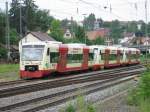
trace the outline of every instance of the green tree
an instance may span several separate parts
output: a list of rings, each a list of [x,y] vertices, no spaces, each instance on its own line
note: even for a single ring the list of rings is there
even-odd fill
[[[61,25],[59,20],[53,20],[51,24],[51,31],[50,36],[52,36],[55,40],[59,41],[64,42],[63,33],[62,28],[61,30]]]
[[[147,31],[149,37],[150,35],[150,21],[147,25]]]
[[[103,37],[100,37],[96,38],[96,40],[93,40],[93,44],[98,45],[104,45],[104,41],[105,42]]]
[[[3,59],[7,57],[7,50],[3,48],[0,48],[0,59],[3,58]]]
[[[16,28],[15,30],[14,28],[10,30],[10,44],[14,45],[18,45],[19,40],[19,36],[16,30]]]
[[[10,21],[11,28],[12,27],[16,29],[17,29],[18,33],[19,31],[19,17],[20,17],[19,13],[19,9],[20,5],[19,4],[19,0],[12,0],[11,7],[9,11]]]
[[[20,22],[19,24],[20,16],[20,5],[21,7],[22,17],[21,15],[22,25],[23,33],[24,35],[27,30],[32,31],[46,31],[50,28],[52,20],[55,19],[51,16],[49,16],[49,12],[48,10],[44,10],[38,9],[37,4],[36,6],[35,1],[31,0],[12,0],[11,7],[9,13],[10,11],[10,19],[11,27],[16,29],[19,34],[20,30]],[[21,1],[21,5],[20,3]]]
[[[102,27],[107,28],[111,28],[111,22],[105,21],[104,21],[102,25]]]
[[[68,19],[63,19],[61,22],[61,27],[64,28],[68,28],[70,26],[68,25],[72,25],[71,24]]]
[[[96,19],[94,14],[92,12],[88,17],[84,19],[84,26],[85,30],[93,30],[94,28],[94,23]]]
[[[114,39],[115,43],[118,43],[118,39],[122,37],[123,30],[121,26],[119,21],[117,20],[113,21],[112,21],[111,25],[111,29],[110,27],[111,31],[110,36]]]
[[[24,3],[23,9],[23,13],[25,13],[26,25],[29,30],[34,30],[35,28],[36,22],[35,24],[36,20],[35,22],[36,16],[35,17],[36,13],[36,12],[38,8],[38,7],[39,6],[35,5],[35,1],[31,0],[23,0],[23,5]]]
[[[51,22],[55,19],[51,16],[49,16],[49,10],[39,10],[39,8],[35,14],[35,21],[34,30],[41,31],[46,31],[50,28],[51,24]]]
[[[0,43],[5,43],[5,16],[4,12],[1,11],[1,8],[0,11]]]
[[[20,16],[20,5],[21,7],[22,17],[21,15],[22,25],[23,33],[25,33],[27,29],[29,30],[33,30],[35,27],[35,14],[38,7],[35,4],[33,0],[12,0],[10,11],[9,11],[11,27],[15,28],[17,31],[18,32],[20,31],[19,27],[20,23],[19,24]],[[20,3],[21,1],[21,5]]]
[[[127,30],[126,28],[127,32],[132,32],[136,33],[138,31],[137,26],[137,22],[135,21],[131,21],[133,22],[128,22],[127,25]]]
[[[81,43],[85,43],[87,37],[85,35],[85,31],[83,27],[76,25],[75,30],[75,38],[77,38]]]

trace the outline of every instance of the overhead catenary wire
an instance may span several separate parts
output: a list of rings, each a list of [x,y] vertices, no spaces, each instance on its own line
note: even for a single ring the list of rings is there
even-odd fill
[[[79,1],[87,5],[91,6],[96,9],[100,11],[102,11],[103,10],[105,12],[103,9],[99,9],[105,6],[104,5],[100,5],[96,3],[90,2],[83,0],[81,0]],[[112,4],[111,7],[109,6],[107,6],[108,9],[111,8],[112,12],[112,16],[113,15],[118,18],[121,19],[125,19],[125,20],[129,19],[125,17],[121,17],[121,16],[117,14],[118,8],[119,7],[114,7]],[[129,7],[135,8],[135,3],[137,6],[138,9],[138,5],[145,2],[141,1],[138,1],[134,2],[124,1],[125,2],[120,4],[123,5],[132,5]],[[139,15],[143,14],[141,11],[143,9],[139,9],[141,10],[137,12],[136,11],[135,14],[134,13],[134,12],[132,12],[133,14],[130,15],[134,16],[133,15]],[[118,6],[120,6],[119,4]],[[107,13],[109,13],[108,11]]]
[[[110,10],[111,10],[111,14],[115,16],[120,19],[127,19],[125,18],[120,16],[114,12],[112,6],[111,7],[109,6],[101,5],[96,4],[82,0],[79,0],[82,2],[86,4],[90,5],[94,8],[95,8],[100,11],[110,14]],[[105,8],[105,7],[109,9],[109,11],[104,10]],[[100,6],[103,8],[101,10]]]

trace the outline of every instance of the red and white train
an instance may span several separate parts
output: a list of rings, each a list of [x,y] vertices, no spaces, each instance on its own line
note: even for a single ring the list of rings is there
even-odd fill
[[[54,72],[58,72],[61,73],[80,70],[89,70],[87,69],[97,70],[103,68],[107,68],[125,65],[135,64],[139,64],[140,62],[139,58],[140,54],[140,50],[133,48],[127,48],[108,46],[101,46],[99,45],[87,46],[84,44],[73,43],[71,44],[65,44],[54,42],[35,42],[31,43],[27,42],[29,43],[25,43],[20,46],[20,77],[23,78],[38,78],[43,77],[49,75]]]

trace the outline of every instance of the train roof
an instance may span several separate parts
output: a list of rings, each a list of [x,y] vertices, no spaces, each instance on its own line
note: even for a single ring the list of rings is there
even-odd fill
[[[88,47],[93,48],[97,48],[104,49],[108,46],[102,45],[92,45]]]
[[[22,43],[22,45],[40,45],[53,44],[62,44],[62,42],[52,41],[45,41],[43,42],[32,42]]]
[[[118,50],[118,47],[114,46],[107,46],[106,48],[110,50]]]
[[[70,44],[66,44],[64,45],[73,46],[86,46],[86,44],[80,43],[68,43]]]
[[[47,43],[43,42],[26,42],[28,43],[24,43],[20,44],[23,46],[24,45],[45,45]]]
[[[89,47],[85,45],[87,44],[77,43],[72,43],[68,44],[62,44],[65,45],[70,48],[80,48]]]

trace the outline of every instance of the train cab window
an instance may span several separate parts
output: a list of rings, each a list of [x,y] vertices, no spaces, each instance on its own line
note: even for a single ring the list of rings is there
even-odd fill
[[[68,54],[67,57],[67,62],[70,63],[82,63],[83,58],[83,54]]]
[[[50,52],[50,63],[58,63],[59,57],[59,53],[57,52]]]
[[[94,53],[89,53],[89,61],[93,61],[94,59]]]

